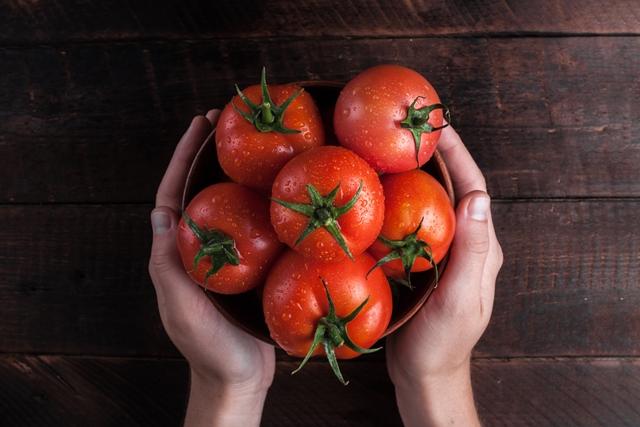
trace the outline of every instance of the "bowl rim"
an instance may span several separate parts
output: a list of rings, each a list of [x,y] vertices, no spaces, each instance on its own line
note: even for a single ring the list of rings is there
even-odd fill
[[[266,343],[277,346],[274,340],[268,335],[248,326],[232,315],[216,297],[216,293],[208,291],[198,285],[216,308],[230,323]],[[200,163],[201,158],[215,137],[216,128],[214,128],[200,146],[191,163],[187,173],[181,199],[181,208],[183,212],[189,202],[188,198],[196,168]],[[437,287],[437,283],[433,280],[427,286],[428,288],[411,308],[392,324],[390,323],[380,339],[393,333],[409,321],[422,307]],[[443,157],[437,148],[432,157],[436,164],[436,168],[442,176],[442,180],[437,180],[444,188],[454,209],[455,209],[455,196],[453,184],[450,174]],[[293,83],[303,88],[310,87],[326,87],[337,89],[344,87],[345,83],[332,80],[304,80]],[[439,271],[444,272],[448,262],[449,251],[439,263]]]

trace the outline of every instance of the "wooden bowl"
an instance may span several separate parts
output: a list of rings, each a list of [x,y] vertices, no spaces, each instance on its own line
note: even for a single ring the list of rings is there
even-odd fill
[[[230,322],[257,338],[271,344],[275,344],[271,338],[265,322],[259,292],[254,291],[237,295],[224,295],[211,292],[206,292],[210,300]],[[194,196],[204,188],[216,182],[230,181],[218,164],[216,151],[214,131],[204,142],[195,157],[188,174],[183,193],[182,204],[183,211]],[[415,287],[413,291],[401,287],[398,293],[398,298],[394,303],[394,309],[390,323],[383,336],[389,335],[409,320],[424,304],[436,286],[433,269],[426,272],[414,274],[412,281]],[[344,84],[332,81],[305,81],[297,83],[311,94],[320,109],[327,134],[327,144],[338,144],[333,130],[333,110],[340,91]],[[440,154],[436,151],[433,157],[421,168],[437,179],[446,190],[453,206],[455,201],[452,183],[445,164]],[[440,275],[444,272],[448,256],[439,263]]]

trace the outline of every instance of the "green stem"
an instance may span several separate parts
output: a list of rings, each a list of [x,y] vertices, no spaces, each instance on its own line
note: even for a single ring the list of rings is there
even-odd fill
[[[424,240],[418,239],[417,235],[421,228],[424,218],[422,218],[417,228],[411,233],[399,240],[390,240],[381,235],[377,238],[384,244],[392,250],[389,253],[378,260],[374,266],[367,272],[367,276],[376,268],[384,264],[397,259],[401,261],[405,273],[406,281],[406,286],[412,289],[410,272],[417,258],[422,257],[426,259],[431,264],[434,269],[437,284],[439,277],[437,264],[434,259],[430,245]]]
[[[268,125],[273,123],[275,119],[275,117],[271,109],[271,104],[268,102],[263,102],[261,106],[261,113],[262,120],[265,125]]]
[[[312,356],[319,344],[322,344],[331,367],[335,375],[343,385],[347,385],[349,381],[345,381],[338,364],[335,349],[343,345],[345,345],[352,350],[362,354],[375,352],[382,348],[366,349],[359,346],[352,341],[347,332],[346,325],[357,316],[367,303],[369,298],[367,298],[347,316],[341,318],[337,316],[334,304],[328,289],[328,285],[324,279],[320,276],[325,292],[329,307],[329,311],[327,315],[318,320],[318,322],[312,343],[306,355],[298,367],[291,374],[299,372]]]
[[[450,114],[449,110],[444,104],[438,103],[426,106],[419,109],[415,109],[415,105],[419,99],[425,99],[421,96],[417,96],[407,110],[407,114],[405,119],[400,122],[400,126],[410,131],[413,135],[416,153],[415,154],[417,166],[420,167],[419,160],[419,152],[421,145],[421,137],[423,133],[430,133],[448,126],[448,122],[450,122]],[[442,126],[437,127],[431,126],[428,122],[430,113],[437,109],[442,109],[447,123]]]
[[[360,196],[363,186],[362,179],[357,190],[349,201],[344,205],[340,207],[335,207],[334,202],[340,186],[340,183],[329,193],[323,197],[312,184],[307,184],[307,190],[310,201],[310,204],[295,203],[273,198],[271,200],[278,204],[308,217],[309,221],[306,227],[298,237],[293,246],[295,247],[300,243],[310,234],[319,228],[324,228],[336,241],[340,247],[347,255],[350,259],[354,259],[353,255],[344,238],[337,220],[343,215],[353,208]]]
[[[184,211],[183,219],[193,233],[200,242],[200,248],[194,258],[193,265],[193,269],[196,270],[199,263],[204,257],[209,257],[211,264],[211,268],[207,271],[204,281],[205,287],[209,277],[213,275],[226,265],[232,265],[236,266],[240,264],[239,254],[235,246],[235,240],[220,230],[212,229],[201,229]]]
[[[266,81],[266,72],[264,66],[262,69],[260,86],[262,95],[262,101],[258,104],[252,103],[236,85],[236,91],[240,99],[248,108],[249,112],[241,111],[232,101],[232,106],[237,113],[256,128],[260,132],[276,132],[286,134],[293,134],[302,132],[296,129],[291,129],[284,126],[284,116],[285,112],[294,99],[298,97],[303,90],[302,87],[295,92],[280,105],[276,105],[271,98]]]

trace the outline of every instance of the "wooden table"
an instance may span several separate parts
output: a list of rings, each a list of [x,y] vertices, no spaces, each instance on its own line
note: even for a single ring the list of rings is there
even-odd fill
[[[232,94],[232,83],[254,83],[264,63],[274,83],[308,78],[347,80],[366,67],[385,62],[403,63],[426,74],[451,108],[456,126],[488,179],[496,224],[506,261],[498,282],[493,319],[474,354],[473,379],[478,409],[486,425],[636,426],[640,424],[640,7],[639,1],[495,1],[275,0],[261,5],[247,0],[220,2],[91,2],[64,0],[56,2],[8,1],[0,3],[0,319],[0,425],[5,426],[178,426],[184,413],[188,367],[163,332],[146,266],[150,243],[149,216],[156,187],[177,140],[193,115],[224,104]],[[264,426],[400,426],[382,355],[364,357],[343,366],[352,384],[345,388],[332,378],[325,363],[313,362],[298,377],[290,377],[293,361],[279,354],[278,372],[264,411]]]

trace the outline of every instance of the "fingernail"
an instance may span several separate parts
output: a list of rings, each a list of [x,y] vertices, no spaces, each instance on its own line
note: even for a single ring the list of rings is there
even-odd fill
[[[487,220],[490,201],[489,197],[485,195],[481,195],[472,198],[468,205],[467,210],[468,215],[474,220],[479,221],[485,221]]]
[[[151,222],[154,235],[160,235],[166,233],[170,229],[171,225],[171,219],[167,213],[163,211],[153,211],[151,214]]]

